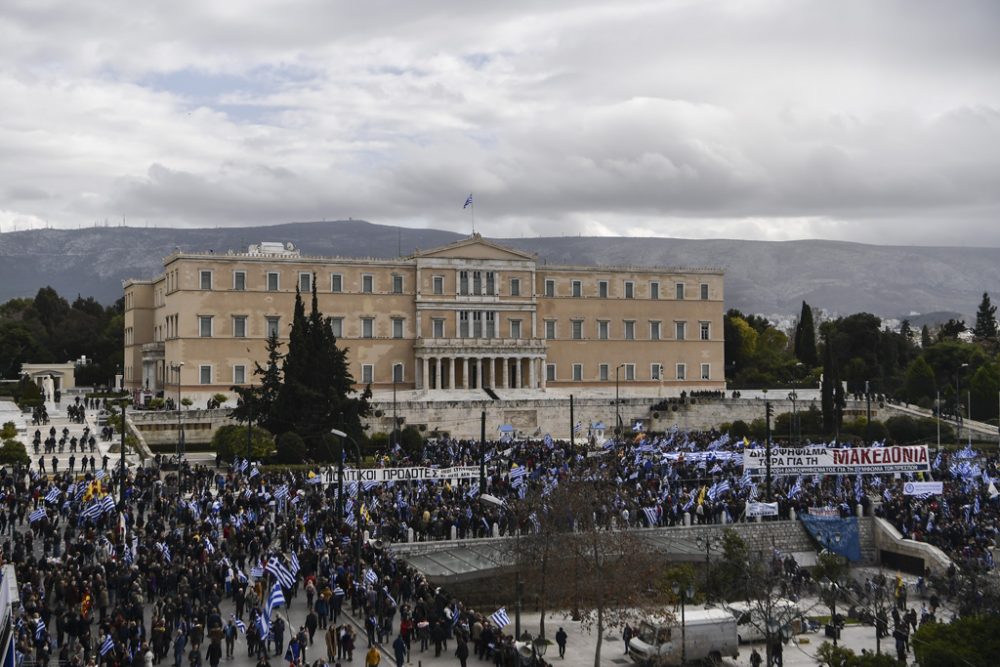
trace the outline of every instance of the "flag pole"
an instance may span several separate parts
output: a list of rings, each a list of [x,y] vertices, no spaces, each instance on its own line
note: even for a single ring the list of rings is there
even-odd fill
[[[472,233],[475,236],[475,205],[473,200],[470,207],[471,211]]]

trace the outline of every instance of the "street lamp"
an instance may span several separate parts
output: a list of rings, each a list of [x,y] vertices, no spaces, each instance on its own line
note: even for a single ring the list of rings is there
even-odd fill
[[[362,462],[360,448],[355,440],[343,431],[336,429],[331,429],[331,434],[341,438],[341,450],[338,462],[338,519],[343,521],[343,505],[344,447],[343,443],[347,441],[354,447],[357,469],[360,473]],[[361,543],[362,539],[361,524],[362,517],[361,513],[360,480],[358,480],[359,497],[355,503],[355,529],[356,533],[355,544],[355,582],[360,581],[361,571]]]
[[[837,647],[837,643],[840,633],[837,621],[836,602],[838,592],[840,587],[837,583],[825,578],[819,583],[822,590],[828,597],[827,598],[831,611],[831,619],[825,634],[833,640],[833,645]]]
[[[789,427],[789,441],[794,444],[797,439],[794,435],[797,431],[797,415],[796,402],[798,397],[796,392],[793,389],[788,395],[788,399],[791,401],[793,409],[792,418]]]
[[[624,368],[626,364],[622,363],[615,367],[615,396],[616,418],[616,432],[617,438],[620,438],[622,433],[622,427],[619,404],[619,386],[620,382],[619,377],[619,373],[620,369]]]
[[[672,590],[674,594],[680,596],[681,614],[681,665],[686,664],[686,630],[685,609],[686,603],[694,597],[694,590],[692,585],[688,584],[686,588],[682,588],[679,582],[675,581],[672,584]]]
[[[176,371],[177,387],[177,402],[176,406],[177,412],[177,425],[178,437],[176,455],[177,453],[178,474],[180,477],[180,471],[181,463],[184,451],[184,438],[181,415],[181,370],[185,364],[182,360],[172,365],[172,369]]]

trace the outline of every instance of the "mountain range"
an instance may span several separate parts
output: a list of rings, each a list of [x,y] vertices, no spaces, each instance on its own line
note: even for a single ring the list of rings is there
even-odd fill
[[[934,313],[944,319],[957,313],[974,314],[983,294],[1000,287],[1000,248],[969,247],[884,246],[822,240],[770,241],[765,240],[580,237],[492,238],[497,243],[537,253],[539,263],[696,268],[722,268],[725,272],[726,305],[746,312],[777,316],[797,314],[803,300],[834,315],[865,311],[890,319]],[[75,229],[40,229],[0,234],[0,302],[32,294],[48,284],[70,300],[80,293],[108,304],[121,296],[121,280],[132,277],[149,278],[162,272],[162,259],[178,248],[187,251],[245,251],[248,245],[262,241],[291,242],[306,255],[391,258],[453,242],[465,236],[449,231],[384,226],[353,219],[246,227],[192,228],[95,227]]]

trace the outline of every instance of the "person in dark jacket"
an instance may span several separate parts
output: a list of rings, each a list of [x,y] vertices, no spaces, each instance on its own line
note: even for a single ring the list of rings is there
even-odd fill
[[[565,660],[565,653],[568,636],[562,627],[559,627],[555,637],[559,650],[559,657]]]

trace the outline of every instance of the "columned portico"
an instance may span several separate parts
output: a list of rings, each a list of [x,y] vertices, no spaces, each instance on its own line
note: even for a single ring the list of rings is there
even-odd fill
[[[535,369],[536,364],[544,364],[545,346],[543,341],[535,341],[496,339],[449,339],[445,340],[423,340],[418,343],[416,351],[419,362],[420,376],[417,380],[418,388],[424,391],[439,389],[472,391],[487,388],[502,390],[533,389],[544,388]]]

